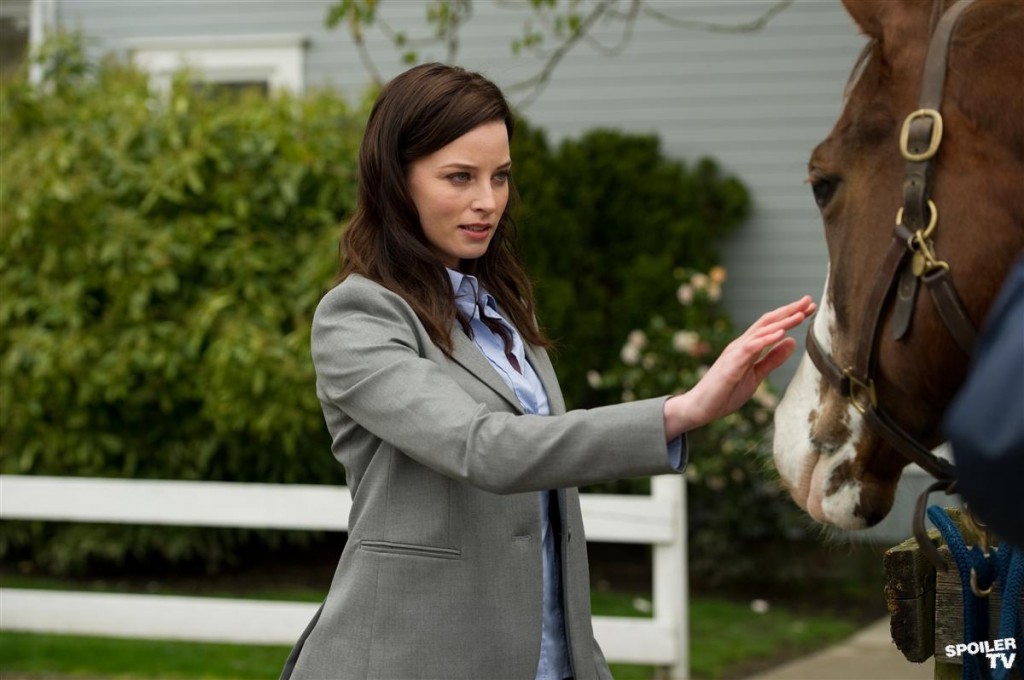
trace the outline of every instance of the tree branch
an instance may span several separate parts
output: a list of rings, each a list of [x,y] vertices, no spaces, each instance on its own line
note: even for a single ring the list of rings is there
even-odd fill
[[[382,34],[398,48],[403,48],[418,49],[435,45],[442,42],[442,38],[436,35],[428,37],[418,38],[409,38],[401,32],[397,31],[383,19],[377,17],[376,24],[380,29]]]
[[[505,90],[516,91],[529,88],[529,92],[518,104],[520,108],[526,108],[542,93],[549,81],[554,70],[557,66],[568,53],[588,32],[596,22],[610,7],[614,0],[601,0],[581,23],[577,29],[549,56],[539,72],[533,76],[508,86]]]
[[[611,57],[621,54],[630,43],[632,39],[635,22],[641,8],[643,0],[631,0],[629,11],[622,13],[610,9],[609,16],[623,21],[625,25],[621,36],[617,44],[610,46],[606,46],[591,35],[584,36],[584,40],[589,47],[604,56]]]
[[[766,10],[760,17],[747,23],[735,24],[727,24],[694,20],[681,19],[664,13],[647,6],[643,8],[644,13],[667,25],[677,28],[696,29],[724,33],[736,33],[755,32],[761,29],[774,17],[792,4],[794,0],[780,0]]]
[[[760,30],[777,15],[793,4],[793,0],[777,0],[755,20],[734,24],[680,18],[650,7],[645,0],[628,0],[628,10],[618,9],[621,0],[594,0],[590,12],[576,25],[579,16],[574,10],[588,0],[569,0],[567,10],[559,12],[561,0],[492,0],[497,7],[528,11],[545,26],[541,31],[533,31],[527,22],[523,40],[512,43],[514,53],[524,47],[543,62],[536,74],[504,88],[510,92],[527,92],[517,105],[525,109],[542,94],[558,65],[576,45],[582,42],[599,54],[610,56],[621,54],[632,41],[635,25],[640,13],[673,28],[700,30],[719,33],[748,33]],[[380,86],[383,81],[364,41],[363,29],[375,23],[384,35],[395,47],[416,49],[439,44],[445,44],[447,61],[454,64],[460,45],[460,31],[473,14],[473,0],[435,0],[427,5],[427,23],[435,29],[432,37],[411,39],[376,16],[375,9],[380,0],[363,0],[364,6],[356,0],[340,0],[329,11],[328,26],[333,27],[338,19],[345,18],[361,61],[374,82]],[[606,45],[590,33],[601,18],[624,23],[616,44]],[[557,46],[549,51],[540,46],[545,34],[557,38]],[[405,60],[418,60],[415,51],[408,51]],[[564,27],[566,18],[570,30],[568,36]]]
[[[365,43],[362,30],[362,25],[358,19],[353,16],[348,22],[351,36],[355,45],[360,59],[375,85],[379,87],[383,85],[383,79],[373,60]]]
[[[472,0],[451,0],[450,9],[451,15],[447,18],[447,22],[443,27],[444,33],[444,37],[447,47],[447,63],[454,63],[459,47],[459,33],[462,24],[469,20],[472,16]]]

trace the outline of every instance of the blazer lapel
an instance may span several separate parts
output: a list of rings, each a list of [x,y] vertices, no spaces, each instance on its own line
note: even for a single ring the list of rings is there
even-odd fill
[[[479,349],[460,329],[456,328],[452,333],[453,343],[452,359],[497,393],[519,413],[524,413],[523,408],[513,392]]]
[[[526,355],[542,383],[547,395],[550,411],[552,415],[564,414],[566,410],[563,398],[553,366],[546,351],[524,343]]]
[[[524,413],[522,406],[513,392],[475,344],[461,329],[455,328],[452,333],[453,341],[452,359],[496,392],[520,414]],[[565,413],[566,409],[555,372],[547,352],[524,343],[525,351],[528,359],[541,381],[547,395],[551,414],[556,415]]]

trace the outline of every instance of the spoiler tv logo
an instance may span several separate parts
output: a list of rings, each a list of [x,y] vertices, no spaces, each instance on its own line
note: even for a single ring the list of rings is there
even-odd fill
[[[973,656],[984,654],[988,659],[990,669],[996,669],[998,661],[1003,668],[1008,669],[1013,666],[1016,655],[1016,638],[1010,637],[991,641],[973,642],[954,645],[946,645],[945,650],[946,656],[950,658],[959,657],[966,653]]]

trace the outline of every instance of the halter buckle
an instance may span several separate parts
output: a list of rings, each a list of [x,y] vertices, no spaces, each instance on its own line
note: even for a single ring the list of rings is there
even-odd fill
[[[843,378],[846,385],[845,391],[851,403],[858,412],[863,414],[870,408],[877,408],[877,396],[874,383],[869,377],[865,382],[854,376],[852,368],[848,368],[843,371]]]
[[[933,201],[929,199],[927,203],[929,212],[929,221],[927,226],[912,233],[907,239],[907,248],[912,252],[912,270],[915,276],[921,277],[937,269],[944,269],[949,270],[949,265],[945,262],[938,259],[934,252],[930,237],[936,228],[938,217],[937,207]],[[903,226],[904,207],[900,207],[897,212],[896,219],[896,226]]]
[[[928,239],[935,230],[937,224],[938,214],[937,207],[931,199],[928,199],[927,203],[929,211],[929,220],[928,224],[923,231],[923,236]],[[904,207],[902,205],[898,210],[896,216],[896,226],[903,226]],[[913,248],[908,240],[908,247]]]
[[[949,264],[939,259],[935,255],[931,241],[927,239],[922,231],[917,231],[908,241],[908,246],[912,252],[912,272],[919,277],[923,277],[939,269],[949,270]]]
[[[943,131],[943,122],[941,114],[936,109],[920,109],[908,115],[903,124],[900,135],[900,152],[906,160],[914,162],[926,161],[934,156],[938,149],[941,142]],[[919,118],[929,118],[933,123],[927,149],[919,153],[912,152],[909,148],[909,140],[911,124]]]

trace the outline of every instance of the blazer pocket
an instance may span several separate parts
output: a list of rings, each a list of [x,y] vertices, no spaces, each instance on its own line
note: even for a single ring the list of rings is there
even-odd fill
[[[365,551],[384,554],[455,560],[461,559],[461,551],[457,549],[375,540],[364,540],[360,541],[360,549]]]

